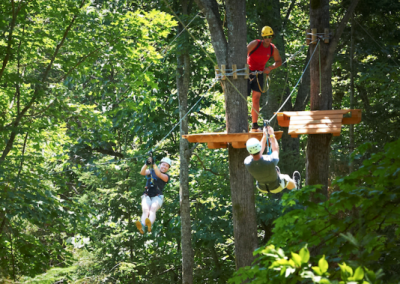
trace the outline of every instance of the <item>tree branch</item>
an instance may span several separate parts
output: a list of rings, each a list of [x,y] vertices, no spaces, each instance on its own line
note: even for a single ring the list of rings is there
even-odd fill
[[[11,1],[12,7],[12,18],[10,26],[10,31],[8,35],[8,39],[6,54],[3,60],[2,67],[2,68],[0,71],[0,81],[3,75],[3,74],[8,62],[11,55],[11,49],[13,32],[16,24],[16,20],[18,12],[18,11],[19,10],[15,11],[15,5],[14,0]]]
[[[195,0],[196,3],[200,8],[205,15],[208,23],[211,36],[212,42],[215,52],[217,60],[221,60],[223,62],[218,62],[218,64],[227,64],[227,58],[225,57],[228,53],[228,46],[223,29],[222,24],[221,17],[219,11],[217,2],[214,0]]]
[[[336,30],[335,34],[333,38],[330,42],[328,54],[326,62],[327,62],[325,66],[327,66],[327,68],[331,68],[331,67],[335,53],[335,51],[339,42],[339,40],[343,32],[345,27],[356,7],[359,1],[360,0],[352,0],[352,1],[344,16],[338,26]]]
[[[195,153],[192,154],[197,157],[197,158],[201,164],[204,170],[210,172],[215,175],[221,176],[225,176],[224,174],[220,174],[210,169],[207,169],[204,164],[200,157]]]
[[[78,15],[76,13],[64,33],[61,42],[57,46],[51,59],[51,60],[44,73],[41,81],[44,83],[49,73],[55,59],[60,49],[63,45],[67,36],[75,21]],[[12,124],[13,128],[16,129],[19,125],[26,112],[31,108],[33,104],[40,94],[40,89],[36,86],[34,94],[29,102],[22,110],[17,116],[15,120]],[[17,131],[13,130],[11,133],[5,148],[0,158],[0,164],[4,161],[6,157],[11,150],[17,134]],[[82,8],[86,0],[82,0],[80,8]]]
[[[290,5],[284,20],[282,25],[282,29],[285,29],[288,19],[293,8],[295,3],[296,3],[296,0],[292,0],[291,4]]]

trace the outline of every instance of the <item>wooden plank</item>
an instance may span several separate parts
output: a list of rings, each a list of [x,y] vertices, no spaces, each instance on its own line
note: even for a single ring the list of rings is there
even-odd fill
[[[307,116],[314,115],[326,115],[345,114],[351,112],[351,109],[346,109],[342,110],[327,110],[309,111],[293,111],[281,112],[282,114],[290,117],[291,116],[302,116],[309,115]]]
[[[338,119],[342,120],[343,116],[343,114],[335,114],[333,115],[314,115],[296,116],[292,116],[290,119],[291,123],[294,121],[307,121],[325,119]]]
[[[207,145],[209,149],[213,149],[228,148],[228,144],[226,143],[207,143]]]
[[[226,65],[221,65],[221,71],[222,75],[221,80],[226,80]]]
[[[341,129],[342,128],[327,128],[323,129],[319,128],[315,128],[305,129],[306,128],[296,130],[294,131],[288,131],[288,134],[292,135],[299,134],[319,134],[336,133],[340,133]]]
[[[286,116],[282,113],[278,113],[277,116],[278,124],[282,127],[288,127],[290,123],[290,117]]]
[[[182,135],[182,138],[188,139],[187,140],[192,143],[220,143],[245,142],[249,139],[254,137],[261,140],[263,134],[262,132],[246,133],[232,133],[228,134],[224,132],[221,133],[206,133]],[[277,140],[281,139],[283,132],[281,131],[275,131],[275,135]]]
[[[344,117],[342,123],[345,124],[357,124],[361,122],[362,114],[361,110],[359,109],[354,109],[352,110],[351,111],[351,117]]]
[[[310,43],[315,44],[317,43],[317,30],[316,28],[312,28],[311,30],[312,34],[311,37],[312,35],[312,42]]]
[[[328,128],[341,128],[341,123],[339,124],[315,124],[297,125],[291,125],[289,126],[289,130],[297,129],[301,129],[306,128],[304,129],[315,128],[319,128],[323,129]]]
[[[311,40],[311,34],[310,36],[311,30],[312,29],[306,29],[306,44],[309,45]]]
[[[236,64],[232,64],[233,78],[234,80],[237,79],[237,65]]]
[[[329,43],[329,28],[325,28],[324,31],[324,43]]]
[[[302,119],[298,120],[296,116],[296,120],[294,117],[290,122],[290,125],[298,125],[317,124],[342,124],[342,118],[328,119],[329,118],[315,119]]]
[[[233,148],[239,149],[240,148],[246,148],[246,142],[232,142],[231,144]]]
[[[343,118],[343,119],[342,123],[346,125],[353,124],[357,124],[361,122],[361,117],[347,117]]]
[[[246,76],[245,74],[244,79],[247,79],[245,80],[249,79],[249,65],[247,64],[245,64],[245,72]]]

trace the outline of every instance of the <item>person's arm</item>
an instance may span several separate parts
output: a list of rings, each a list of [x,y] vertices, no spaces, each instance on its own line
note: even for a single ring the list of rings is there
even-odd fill
[[[150,174],[150,170],[147,169],[147,165],[146,164],[144,165],[143,166],[140,172],[141,175],[145,176]]]
[[[267,129],[265,126],[263,129],[263,136],[261,140],[261,149],[260,154],[262,155],[264,152],[266,146],[267,138]]]
[[[146,176],[146,175],[150,175],[150,170],[146,169],[151,166],[153,157],[148,157],[150,158],[146,159],[145,165],[142,168],[140,172],[140,174]]]
[[[279,145],[275,137],[273,128],[269,126],[268,127],[268,132],[270,136],[269,139],[269,141],[271,145],[272,152],[277,152],[278,157],[279,155]]]
[[[248,56],[250,52],[253,51],[256,46],[257,46],[258,42],[257,40],[254,40],[248,44],[247,47],[247,54]]]
[[[161,172],[157,165],[154,163],[152,166],[155,172],[155,173],[157,176],[158,177],[165,182],[168,182],[169,176]]]
[[[282,60],[278,50],[276,47],[274,47],[273,56],[275,62],[271,66],[267,67],[264,69],[264,73],[269,74],[272,70],[277,68],[282,65]]]

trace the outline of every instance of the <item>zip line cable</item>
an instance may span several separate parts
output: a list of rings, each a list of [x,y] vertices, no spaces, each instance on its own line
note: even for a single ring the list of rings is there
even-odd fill
[[[171,49],[168,49],[172,44],[184,31],[184,28],[180,33],[176,35],[174,39],[167,45],[161,53],[162,54],[164,54],[164,57],[161,59],[163,60],[165,59]],[[153,62],[146,67],[144,71],[140,73],[140,75],[130,84],[134,84],[142,75],[146,73],[146,71],[155,63]],[[198,12],[191,20],[188,24],[188,26],[199,16],[200,12]],[[126,93],[131,88],[127,88],[127,90],[122,93],[122,95]],[[129,96],[120,100],[119,102],[121,102],[128,98]]]
[[[282,104],[280,107],[270,119],[269,121],[271,121],[283,107],[292,95],[294,91],[300,82],[306,71],[311,61],[311,60],[317,49],[319,44],[320,44],[320,40],[318,40],[317,44],[310,58],[310,59],[307,64],[300,77],[295,86],[292,90],[292,91],[286,99]]]
[[[68,172],[72,172],[77,169],[94,168],[98,168],[98,166],[114,164],[115,163],[121,162],[121,163],[127,160],[137,159],[140,158],[147,157],[149,152],[145,153],[147,154],[137,155],[121,159],[122,160],[116,160],[112,159],[108,161],[102,163],[94,164],[87,164],[79,168],[63,170],[64,171],[46,173],[47,176],[60,174]],[[172,132],[181,122],[195,107],[210,91],[215,85],[218,81],[215,78],[206,92],[205,95],[201,95],[201,97],[197,101],[175,125],[163,139],[157,143],[155,147],[150,151],[153,152],[160,147],[160,145]],[[45,176],[41,174],[37,176],[42,178]],[[20,167],[17,167],[11,166],[16,169],[20,169]],[[3,184],[7,182],[5,182],[0,182],[0,184]],[[42,169],[45,171],[48,169]]]
[[[187,27],[178,16],[174,11],[166,0],[163,0],[178,20],[186,30],[191,37],[193,38],[194,42],[198,43],[197,42],[196,39],[193,35],[188,29]],[[247,99],[237,88],[231,81],[227,76],[226,78],[227,80],[231,85],[239,94],[246,102],[248,105],[249,103]],[[207,51],[200,45],[199,46],[207,56],[214,65],[218,65],[217,64],[211,57]],[[259,115],[260,115],[258,111],[254,109],[252,105],[251,104],[251,108]]]
[[[354,19],[354,20],[371,38],[378,46],[382,51],[388,55],[391,60],[395,63],[397,67],[400,67],[398,63],[392,58],[391,54],[376,41],[368,32],[358,21]]]
[[[171,7],[167,1],[168,0],[163,0],[178,20],[186,30],[191,37],[192,37],[195,42],[197,42],[196,39],[188,29],[187,27],[178,16]],[[249,103],[247,99],[237,88],[231,81],[227,76],[226,78],[227,80],[240,95],[246,102],[248,105]],[[200,44],[199,46],[211,61],[214,65],[218,65],[216,63],[207,52]],[[253,110],[260,116],[259,112],[251,105],[251,109]],[[304,74],[304,71],[295,87],[296,88],[301,79]],[[289,99],[286,99],[286,100],[282,105],[278,111],[280,110],[287,101]],[[272,116],[271,121],[275,116],[276,114]],[[312,56],[307,64],[308,65],[311,60]],[[290,97],[294,90],[293,90],[289,96],[288,98]],[[318,40],[318,45],[319,43],[319,38]]]
[[[199,99],[179,121],[162,140],[157,143],[155,148],[151,150],[153,151],[152,152],[156,150],[159,146],[159,144],[165,140],[169,135],[181,122],[193,109],[204,97],[204,95],[201,95],[200,99]],[[218,81],[219,80],[214,80],[209,88],[206,92],[206,94],[213,88]]]

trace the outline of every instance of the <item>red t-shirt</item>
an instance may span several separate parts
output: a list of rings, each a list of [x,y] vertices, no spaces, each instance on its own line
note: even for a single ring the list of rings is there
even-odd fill
[[[263,43],[260,40],[257,40],[258,43],[261,43],[257,49],[249,56],[247,58],[247,64],[249,65],[249,69],[252,71],[263,71],[265,67],[265,65],[268,61],[273,55],[273,51],[275,47],[272,43],[268,47],[264,47]],[[271,48],[272,45],[272,50]]]

